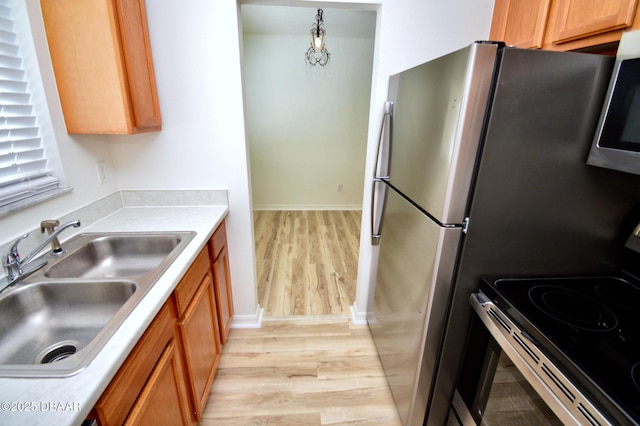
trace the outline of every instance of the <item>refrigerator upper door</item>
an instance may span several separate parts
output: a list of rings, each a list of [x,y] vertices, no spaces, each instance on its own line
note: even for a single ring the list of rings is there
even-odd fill
[[[389,181],[397,189],[442,223],[460,224],[463,220],[475,161],[495,65],[497,45],[478,43],[390,77],[389,98],[394,103],[390,135],[382,155],[389,155]]]
[[[406,425],[422,424],[441,334],[457,249],[462,232],[460,228],[441,228],[414,206],[392,189],[387,189],[381,231],[378,270],[374,289],[373,308],[367,319],[402,421]]]

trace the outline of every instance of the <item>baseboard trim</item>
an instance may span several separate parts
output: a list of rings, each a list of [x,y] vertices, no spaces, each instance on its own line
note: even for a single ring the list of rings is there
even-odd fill
[[[238,315],[234,314],[231,325],[231,328],[239,328],[237,329],[246,328],[244,329],[253,328],[261,328],[264,313],[264,309],[258,304],[257,306],[256,313],[252,315]]]
[[[361,312],[358,310],[356,302],[355,302],[350,306],[351,316],[352,323],[355,325],[366,325],[367,323],[367,313],[365,312]]]
[[[329,205],[325,204],[317,205],[259,205],[253,204],[253,210],[272,211],[322,211],[326,210],[335,211],[358,211],[362,210],[362,205],[354,205],[350,204],[346,205]]]

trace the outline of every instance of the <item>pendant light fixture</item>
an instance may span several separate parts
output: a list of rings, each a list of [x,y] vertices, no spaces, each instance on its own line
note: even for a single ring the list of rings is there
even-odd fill
[[[306,57],[309,63],[314,66],[317,64],[324,66],[329,62],[330,55],[325,46],[325,33],[323,17],[323,10],[318,8],[316,16],[316,23],[313,24],[310,31],[311,35],[311,45],[306,53]]]

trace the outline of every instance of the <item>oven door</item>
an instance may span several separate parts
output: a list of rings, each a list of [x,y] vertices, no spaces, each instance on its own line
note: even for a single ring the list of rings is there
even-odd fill
[[[519,425],[548,425],[576,424],[606,425],[611,424],[593,405],[530,340],[527,335],[490,301],[481,291],[471,296],[471,303],[475,311],[464,360],[459,376],[449,421],[449,425],[496,425],[511,424],[516,418]]]

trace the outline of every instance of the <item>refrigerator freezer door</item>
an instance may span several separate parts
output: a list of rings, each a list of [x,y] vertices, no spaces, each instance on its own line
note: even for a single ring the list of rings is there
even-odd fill
[[[395,75],[390,78],[389,98],[394,103],[391,124],[391,136],[382,150],[382,155],[388,155],[390,160],[388,173],[392,185],[442,223],[460,224],[463,219],[486,107],[494,70],[497,47],[493,44],[476,44]]]
[[[457,247],[462,231],[458,228],[445,229],[436,224],[392,189],[388,189],[381,228],[379,263],[374,294],[373,308],[368,320],[386,375],[404,425],[422,424],[434,365],[443,325],[444,315]]]

